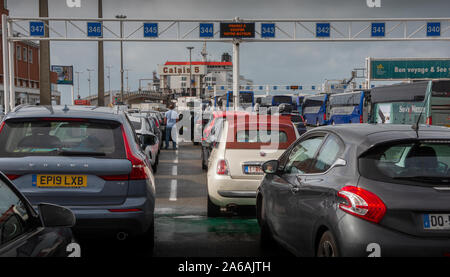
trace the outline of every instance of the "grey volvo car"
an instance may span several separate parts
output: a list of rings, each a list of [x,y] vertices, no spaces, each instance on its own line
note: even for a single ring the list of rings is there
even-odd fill
[[[321,127],[310,131],[300,138],[277,160],[269,161],[261,166],[266,174],[257,192],[257,216],[261,229],[261,243],[268,246],[275,240],[295,254],[301,256],[450,256],[450,129],[445,127],[434,127],[422,125],[418,129],[408,125],[380,125],[354,124]]]
[[[124,240],[128,235],[135,236],[141,235],[153,244],[155,193],[154,177],[148,160],[140,147],[127,116],[123,112],[116,109],[80,106],[69,107],[57,106],[22,106],[9,113],[0,127],[0,171],[4,172],[14,183],[19,190],[35,205],[42,202],[57,204],[70,208],[76,216],[75,232],[86,234],[98,234],[111,233]]]

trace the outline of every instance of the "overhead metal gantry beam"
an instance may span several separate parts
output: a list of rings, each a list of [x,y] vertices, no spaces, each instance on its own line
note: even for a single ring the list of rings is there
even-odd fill
[[[234,60],[233,67],[234,74],[239,72],[239,44],[246,42],[346,42],[427,41],[450,41],[450,18],[381,18],[363,19],[359,18],[337,19],[328,18],[306,19],[247,19],[243,18],[225,19],[137,19],[69,18],[9,17],[3,15],[2,22],[7,23],[2,25],[3,34],[8,34],[3,41],[8,47],[3,47],[4,70],[10,63],[10,48],[12,42],[29,40],[34,41],[67,41],[152,42],[214,42],[233,43]],[[245,23],[252,26],[252,35],[248,37],[231,37],[222,35],[221,28],[222,23]],[[234,78],[233,90],[236,108],[238,105],[238,78]],[[5,85],[5,94],[14,95],[14,85],[9,84],[9,89]],[[14,99],[10,99],[10,105],[5,105],[6,112],[14,107]],[[48,27],[49,33],[47,38],[42,34],[40,28],[44,29]],[[5,70],[5,74],[11,74],[11,70]],[[119,33],[122,26],[123,34]]]

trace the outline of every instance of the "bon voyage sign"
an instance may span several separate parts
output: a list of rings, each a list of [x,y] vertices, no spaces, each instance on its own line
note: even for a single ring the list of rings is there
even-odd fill
[[[370,59],[370,68],[371,72],[370,77],[373,80],[399,80],[422,79],[450,79],[450,59],[400,59],[396,60],[388,59]]]

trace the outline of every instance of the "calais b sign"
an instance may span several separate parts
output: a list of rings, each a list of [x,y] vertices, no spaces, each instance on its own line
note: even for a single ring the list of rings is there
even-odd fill
[[[193,65],[189,66],[188,64],[186,65],[159,65],[158,71],[159,75],[189,75],[190,73],[191,68],[192,70],[192,75],[205,75],[206,73],[206,66],[204,65]]]
[[[370,78],[373,80],[400,80],[423,79],[450,79],[450,58],[448,59],[399,59],[395,60],[391,59],[372,59],[369,66],[371,71]]]

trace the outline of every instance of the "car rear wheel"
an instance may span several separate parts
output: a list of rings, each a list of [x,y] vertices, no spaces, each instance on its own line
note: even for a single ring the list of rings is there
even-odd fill
[[[208,197],[207,212],[207,216],[210,217],[216,217],[220,216],[220,206],[215,205],[211,200],[209,196]]]
[[[337,245],[335,240],[334,237],[330,231],[326,231],[322,236],[318,245],[316,255],[319,257],[339,257],[339,253]]]

